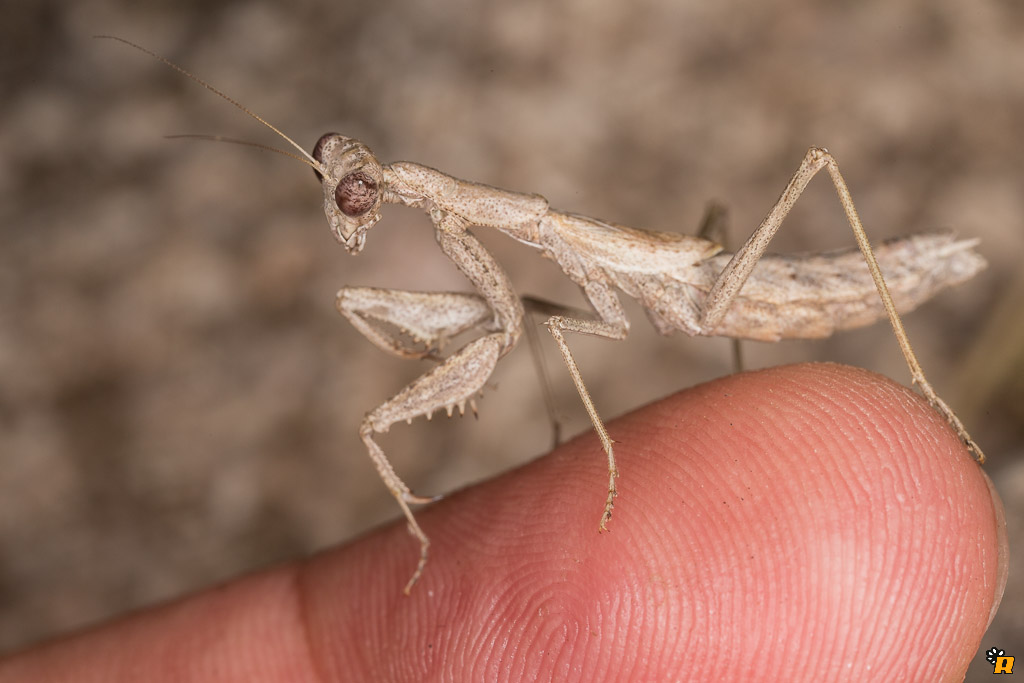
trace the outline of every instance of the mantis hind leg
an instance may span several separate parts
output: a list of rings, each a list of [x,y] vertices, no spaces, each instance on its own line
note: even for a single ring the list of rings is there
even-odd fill
[[[701,334],[713,335],[784,220],[811,180],[820,171],[825,169],[830,176],[845,214],[870,273],[914,382],[934,409],[944,417],[980,465],[986,459],[979,446],[974,442],[957,416],[937,394],[926,378],[907,336],[889,289],[883,277],[849,191],[834,157],[824,148],[810,148],[780,197],[759,226],[721,272],[707,296],[700,317]]]

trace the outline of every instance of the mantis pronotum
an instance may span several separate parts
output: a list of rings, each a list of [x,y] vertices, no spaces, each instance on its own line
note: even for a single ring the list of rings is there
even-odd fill
[[[364,143],[331,132],[321,137],[310,154],[270,124],[201,79],[141,47],[128,43],[174,68],[225,99],[278,134],[302,154],[294,157],[313,168],[323,186],[325,211],[332,233],[351,255],[360,252],[385,203],[423,209],[433,222],[439,246],[471,283],[476,293],[417,292],[346,286],[337,295],[337,309],[378,348],[404,358],[435,358],[439,364],[364,417],[359,433],[381,477],[400,506],[420,547],[420,556],[405,593],[420,579],[428,559],[429,541],[409,507],[436,499],[415,496],[393,469],[374,437],[397,422],[471,405],[499,360],[514,348],[524,330],[524,302],[552,314],[544,323],[555,341],[602,444],[608,463],[608,491],[598,530],[606,530],[615,501],[617,471],[612,442],[591,399],[563,333],[570,332],[623,340],[630,329],[615,289],[637,299],[658,331],[772,341],[787,338],[818,338],[888,317],[914,380],[930,404],[943,415],[980,464],[985,457],[951,409],[934,392],[915,357],[899,317],[946,287],[965,281],[986,266],[974,249],[977,240],[957,240],[949,233],[927,233],[891,240],[872,250],[836,161],[826,149],[811,147],[765,219],[735,254],[724,253],[720,245],[702,237],[627,228],[590,217],[553,210],[541,195],[516,193],[456,178],[410,161],[382,165]],[[859,249],[793,256],[766,254],[766,247],[811,179],[823,169],[829,173]],[[593,311],[584,316],[565,307],[520,298],[502,267],[468,230],[472,226],[497,229],[553,260],[582,290]],[[437,355],[448,339],[468,330],[482,334],[444,359]]]

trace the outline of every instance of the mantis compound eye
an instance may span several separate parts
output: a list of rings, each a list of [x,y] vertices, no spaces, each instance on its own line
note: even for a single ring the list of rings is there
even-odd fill
[[[341,136],[336,133],[326,133],[319,138],[312,151],[312,156],[318,164],[324,165],[324,149],[328,141],[334,138],[338,138]],[[313,169],[318,181],[322,181],[324,176],[316,169]]]
[[[381,166],[367,146],[358,141],[337,133],[328,133],[317,140],[313,148],[312,157],[319,166],[315,177],[324,182],[323,172],[332,181],[339,176],[338,184],[334,185],[334,207],[327,206],[329,214],[339,211],[348,218],[357,218],[366,214],[380,205],[381,201],[380,183],[384,181]],[[325,191],[331,192],[331,181],[324,185]]]
[[[335,189],[335,201],[343,214],[350,217],[357,217],[367,212],[376,204],[378,197],[378,186],[376,181],[363,171],[357,171],[347,175],[341,179]]]

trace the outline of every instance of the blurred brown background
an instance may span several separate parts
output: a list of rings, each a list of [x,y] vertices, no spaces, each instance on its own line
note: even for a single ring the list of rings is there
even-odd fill
[[[360,417],[426,368],[379,353],[333,310],[334,293],[343,283],[421,289],[465,289],[465,283],[436,248],[427,218],[404,208],[388,210],[360,256],[350,258],[329,234],[312,172],[285,158],[236,147],[162,139],[166,133],[215,133],[282,145],[241,113],[146,56],[90,35],[109,32],[140,42],[202,75],[282,128],[307,148],[327,129],[361,138],[385,161],[409,159],[488,184],[545,194],[555,206],[642,227],[691,233],[711,197],[729,204],[732,239],[741,242],[770,207],[809,145],[825,145],[836,154],[872,238],[946,226],[980,239],[991,269],[907,317],[908,332],[937,390],[957,409],[990,457],[989,472],[1005,498],[1014,557],[1006,599],[982,646],[1024,647],[1024,427],[1024,133],[1024,6],[1016,0],[913,0],[737,2],[435,2],[141,3],[82,0],[27,3],[5,8],[0,49],[0,649],[4,650],[340,542],[398,514],[356,435]],[[502,471],[543,453],[551,439],[526,344],[498,366],[479,418],[399,425],[382,442],[398,470],[419,493],[443,492]],[[584,376],[607,419],[681,388],[730,372],[727,341],[657,336],[633,304],[634,331],[626,343],[573,339]],[[821,342],[744,345],[751,368],[816,358],[858,365],[910,382],[889,328],[878,325]],[[775,242],[778,251],[818,250],[853,244],[833,190],[825,178],[815,182]],[[582,297],[552,265],[504,237],[478,232],[525,292],[581,305]],[[544,339],[558,400],[572,435],[589,425],[549,339]]]

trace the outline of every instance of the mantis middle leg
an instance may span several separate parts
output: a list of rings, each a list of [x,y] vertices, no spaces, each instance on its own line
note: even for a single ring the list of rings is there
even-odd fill
[[[545,324],[557,345],[608,459],[609,479],[606,502],[599,524],[599,531],[606,531],[611,517],[617,492],[616,479],[618,475],[614,454],[613,443],[599,415],[563,334],[567,331],[616,340],[625,339],[629,330],[629,322],[613,289],[609,284],[595,280],[577,280],[598,318],[589,318],[569,309],[552,310],[553,314]],[[700,237],[708,238],[721,236],[725,229],[726,212],[723,206],[712,203],[708,208],[699,232]],[[738,371],[742,366],[738,341],[733,340],[733,359]]]
[[[629,323],[618,299],[611,287],[604,283],[593,281],[583,285],[584,292],[600,319],[596,320],[556,315],[549,318],[545,324],[556,343],[607,456],[609,476],[606,502],[599,524],[599,531],[606,531],[614,505],[614,500],[617,494],[616,479],[618,475],[614,454],[613,443],[598,413],[562,332],[568,331],[615,340],[622,340],[628,335]]]

